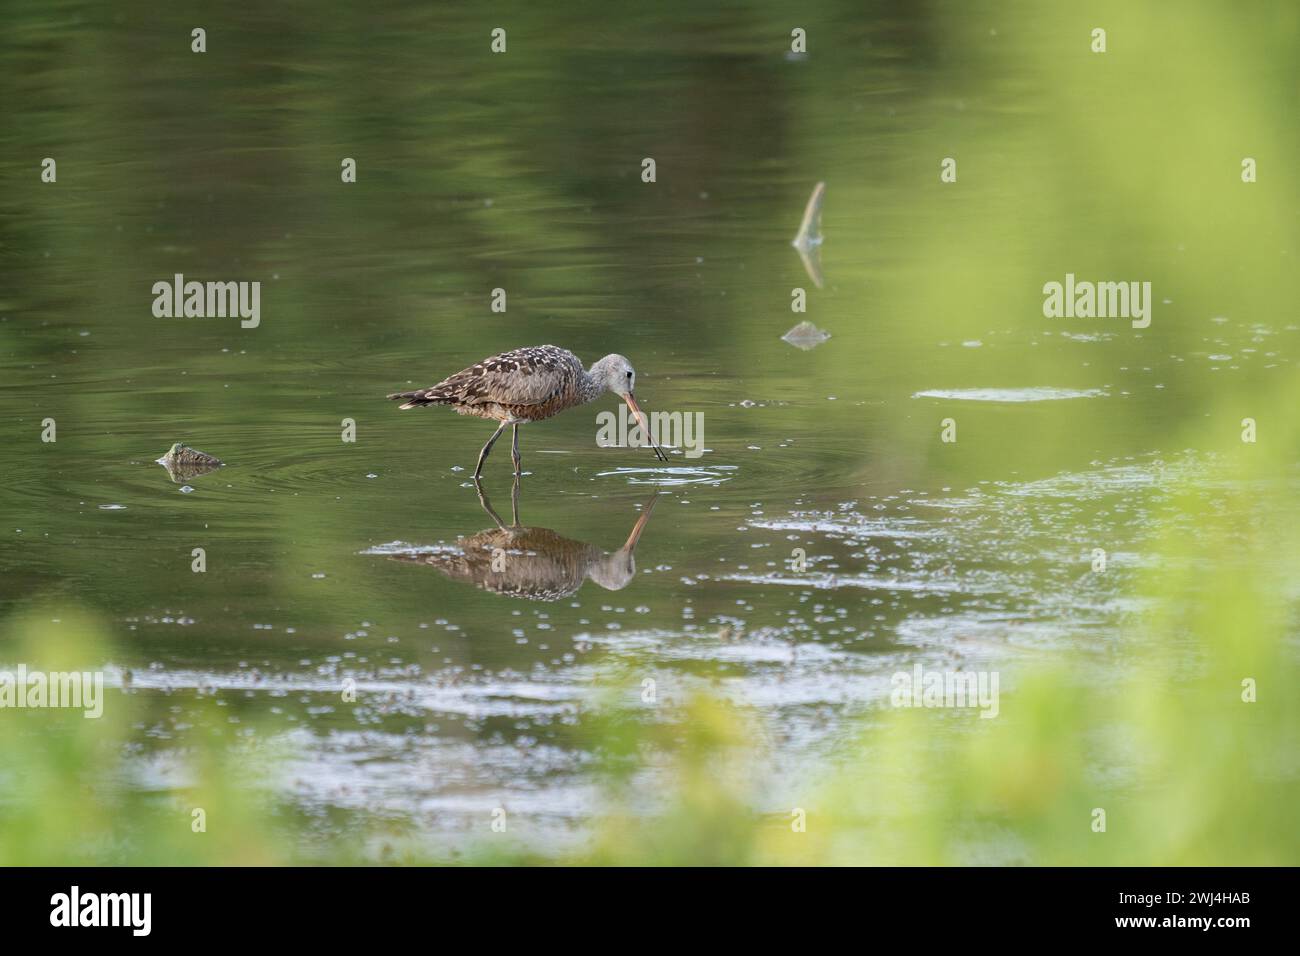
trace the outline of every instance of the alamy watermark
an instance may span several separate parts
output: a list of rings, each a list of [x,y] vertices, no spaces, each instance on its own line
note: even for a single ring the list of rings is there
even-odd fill
[[[1150,325],[1152,309],[1151,282],[1077,281],[1073,273],[1067,273],[1064,283],[1053,281],[1046,283],[1042,289],[1044,295],[1043,314],[1049,318],[1129,318],[1133,328],[1145,329]]]
[[[185,281],[183,274],[176,273],[171,282],[161,280],[153,284],[152,292],[155,297],[152,308],[153,315],[158,318],[186,317],[209,318],[239,317],[241,328],[256,328],[260,323],[260,281],[237,281],[215,282]]]
[[[657,412],[648,415],[651,438],[656,446],[671,448],[682,448],[686,458],[695,459],[702,457],[704,449],[704,424],[702,412]],[[625,406],[620,406],[616,412],[607,410],[599,412],[596,417],[597,429],[596,444],[601,447],[643,447],[647,445],[644,432]]]
[[[135,937],[150,936],[152,894],[147,892],[117,893],[83,893],[77,885],[73,885],[68,893],[55,893],[50,900],[51,910],[49,921],[52,927],[129,927]]]
[[[996,718],[999,712],[999,672],[984,671],[924,670],[918,662],[911,671],[897,671],[891,678],[891,705],[895,707],[954,708],[979,708],[981,718]]]
[[[82,709],[86,719],[97,719],[103,715],[103,672],[47,672],[27,669],[26,665],[19,664],[16,671],[0,670],[0,708],[59,708]]]

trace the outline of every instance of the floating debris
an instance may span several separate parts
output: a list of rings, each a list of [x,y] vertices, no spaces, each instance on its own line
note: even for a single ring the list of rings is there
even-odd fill
[[[209,473],[223,466],[223,462],[217,458],[181,443],[175,443],[164,456],[155,461],[164,466],[173,482],[178,483]]]
[[[815,187],[806,205],[805,212],[798,231],[792,243],[797,248],[810,248],[821,244],[820,224],[821,210],[825,192],[825,182],[818,182]]]
[[[809,276],[818,288],[823,288],[823,277],[820,261],[820,246],[823,240],[820,229],[822,204],[825,192],[825,183],[818,181],[807,203],[801,224],[792,244],[797,251]]]
[[[799,323],[782,336],[782,340],[793,346],[803,350],[809,350],[818,346],[830,338],[830,333],[818,328],[812,323],[806,320]]]

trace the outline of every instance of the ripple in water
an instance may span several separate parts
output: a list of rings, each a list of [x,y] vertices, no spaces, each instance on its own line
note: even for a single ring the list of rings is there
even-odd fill
[[[734,472],[738,466],[719,465],[708,468],[694,468],[679,466],[672,466],[657,468],[620,468],[598,473],[597,477],[623,476],[629,478],[629,484],[640,485],[652,485],[664,487],[694,484],[708,484],[717,485],[730,480],[732,476],[721,472]]]

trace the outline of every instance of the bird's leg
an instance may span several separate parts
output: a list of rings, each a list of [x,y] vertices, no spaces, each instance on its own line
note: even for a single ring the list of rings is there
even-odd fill
[[[492,447],[506,426],[506,422],[502,422],[492,436],[482,448],[473,478],[479,478],[484,463]]]
[[[514,474],[518,477],[521,473],[521,462],[518,441],[519,443],[518,422],[512,426],[512,457],[514,468]]]
[[[519,475],[516,474],[513,480],[512,487],[512,526],[519,527],[519,496],[520,486]]]
[[[479,479],[475,477],[474,482],[480,503],[484,510],[492,519],[499,529],[503,530],[507,530],[505,526],[498,515],[492,507],[488,499],[485,491]]]

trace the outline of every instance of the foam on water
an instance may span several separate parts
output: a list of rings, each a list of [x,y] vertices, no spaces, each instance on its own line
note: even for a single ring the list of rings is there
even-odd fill
[[[1108,393],[1099,389],[1076,389],[1045,387],[1029,387],[1025,388],[994,388],[934,389],[921,391],[914,394],[913,398],[933,398],[961,401],[1013,403],[1039,402],[1087,398],[1106,397]]]

